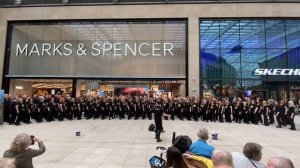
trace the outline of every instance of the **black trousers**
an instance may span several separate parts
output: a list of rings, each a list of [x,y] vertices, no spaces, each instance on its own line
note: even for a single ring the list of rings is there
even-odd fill
[[[296,128],[295,129],[294,117],[291,118],[290,115],[288,119],[289,119],[290,126],[291,124],[291,129],[295,130]]]
[[[284,121],[283,117],[285,116],[281,115],[277,115],[276,118],[278,125],[278,127],[282,127],[282,124],[284,124]]]

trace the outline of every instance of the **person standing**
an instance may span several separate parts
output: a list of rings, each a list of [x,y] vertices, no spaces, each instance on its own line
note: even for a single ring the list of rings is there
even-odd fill
[[[14,159],[15,164],[16,168],[34,168],[32,161],[34,157],[36,157],[45,153],[46,149],[44,144],[40,138],[35,136],[32,136],[32,137],[25,133],[21,133],[23,134],[18,134],[13,141],[10,148],[4,152],[3,157],[6,158]],[[39,149],[32,149],[28,147],[32,144],[34,144],[34,142],[38,142]]]
[[[267,101],[264,100],[263,102],[263,106],[261,107],[261,111],[263,118],[263,123],[265,126],[269,126],[269,120],[268,122],[269,114],[269,108],[267,104]]]
[[[8,122],[9,124],[10,112],[10,108],[12,100],[11,99],[6,93],[4,96],[4,107],[3,120],[4,122]]]
[[[160,137],[160,135],[163,129],[162,122],[163,110],[159,100],[157,100],[155,105],[154,106],[153,111],[154,115],[155,127],[155,137],[157,140],[157,142],[161,142],[162,141]]]
[[[289,122],[289,123],[291,126],[290,130],[296,130],[294,121],[295,113],[295,109],[293,101],[289,101],[288,104],[288,110],[287,115]]]

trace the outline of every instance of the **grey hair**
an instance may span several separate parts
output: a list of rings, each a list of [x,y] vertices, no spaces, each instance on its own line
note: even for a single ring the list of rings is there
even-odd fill
[[[212,158],[211,158],[213,162],[214,166],[228,166],[233,167],[233,159],[231,153],[225,150],[217,149],[215,150],[214,150],[212,154]]]
[[[16,168],[14,162],[14,160],[10,159],[2,158],[4,159],[0,159],[0,168]]]
[[[27,149],[32,142],[32,141],[29,135],[25,133],[20,133],[22,134],[18,134],[14,139],[11,145],[10,150],[16,153],[17,154],[19,154],[27,150]]]
[[[260,145],[256,143],[250,142],[246,144],[245,145],[243,148],[243,153],[247,158],[255,160],[255,158],[261,154],[261,151],[263,147]]]
[[[294,166],[291,160],[287,158],[281,157],[274,157],[269,160],[273,160],[273,161],[275,165],[275,167],[273,168],[294,168]]]
[[[208,140],[209,136],[208,134],[209,134],[207,129],[203,127],[204,128],[200,128],[198,134],[197,133],[198,137],[202,140],[206,140],[204,141]]]

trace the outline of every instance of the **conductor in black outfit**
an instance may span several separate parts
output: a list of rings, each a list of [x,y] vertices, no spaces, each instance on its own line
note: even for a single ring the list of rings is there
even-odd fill
[[[157,142],[161,142],[162,140],[160,139],[160,135],[162,131],[163,127],[162,126],[162,122],[163,110],[161,105],[159,101],[158,100],[154,106],[153,111],[154,115],[155,127],[155,136],[156,134],[155,138],[157,139]]]

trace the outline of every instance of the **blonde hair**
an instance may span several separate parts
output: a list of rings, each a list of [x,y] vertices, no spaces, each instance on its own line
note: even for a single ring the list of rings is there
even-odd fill
[[[32,139],[31,138],[28,134],[24,133],[20,133],[22,134],[18,134],[14,139],[11,145],[10,150],[16,153],[17,154],[19,154],[27,150],[28,146],[32,143]]]
[[[9,159],[0,159],[0,168],[16,168],[13,162],[15,162],[13,160]]]

